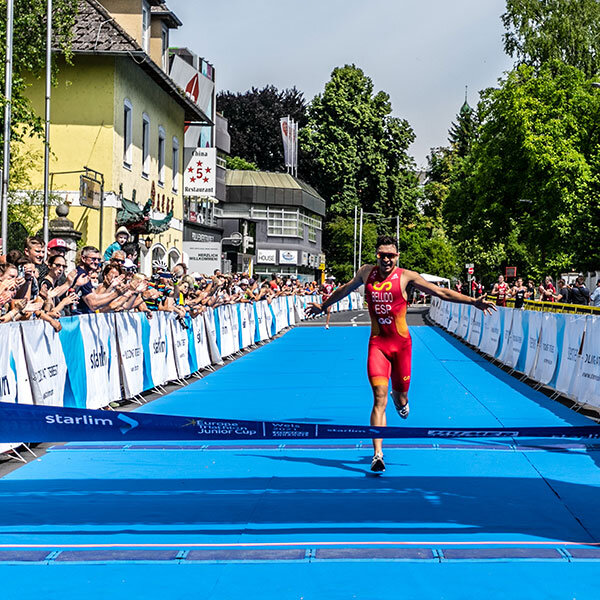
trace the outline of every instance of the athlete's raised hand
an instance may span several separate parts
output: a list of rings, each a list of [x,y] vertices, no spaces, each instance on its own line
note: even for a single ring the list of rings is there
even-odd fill
[[[487,315],[491,315],[497,308],[495,304],[488,302],[481,297],[477,299],[473,305],[477,308],[481,310]]]
[[[321,304],[315,303],[310,303],[308,307],[305,310],[305,314],[308,318],[309,317],[317,316],[323,312],[323,309]]]

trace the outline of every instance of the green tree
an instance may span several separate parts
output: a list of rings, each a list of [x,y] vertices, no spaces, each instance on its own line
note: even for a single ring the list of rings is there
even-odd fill
[[[32,75],[36,77],[41,76],[45,70],[46,56],[46,22],[47,0],[28,0],[14,3],[14,34],[11,139],[17,141],[29,135],[41,135],[43,131],[42,120],[34,111],[30,102],[25,93],[27,88],[26,77]],[[63,52],[68,60],[70,57],[70,44],[72,37],[72,29],[77,8],[77,0],[53,0],[53,47]],[[6,0],[0,0],[0,55],[4,58],[6,50]],[[2,110],[0,116],[0,142],[4,132],[3,109],[6,102],[3,84],[0,96],[2,100]],[[0,63],[0,78],[3,83],[5,79],[5,64],[3,59]]]
[[[600,72],[600,3],[596,0],[507,0],[506,11],[501,17],[506,30],[504,37],[504,48],[508,55],[515,58],[521,63],[527,64],[539,69],[549,61],[558,60],[582,70],[589,78]]]
[[[259,171],[258,167],[254,164],[238,156],[229,156],[225,158],[227,165],[227,169],[236,170],[242,170]]]
[[[261,171],[285,171],[282,137],[280,127],[280,118],[290,115],[298,122],[300,128],[305,123],[306,103],[302,93],[294,87],[280,91],[274,86],[270,85],[260,89],[254,88],[243,93],[236,93],[228,91],[220,92],[217,96],[217,108],[228,120],[228,124],[231,135],[231,155],[239,157],[256,165]]]
[[[411,222],[416,214],[416,205],[419,194],[413,160],[408,153],[408,148],[415,138],[414,133],[407,121],[393,116],[389,96],[383,91],[375,93],[372,80],[353,64],[333,69],[330,81],[326,84],[323,93],[316,96],[309,106],[307,126],[300,131],[302,150],[310,159],[306,175],[309,182],[327,199],[329,215],[351,217],[355,206],[361,206],[365,211],[380,214],[387,218],[400,213],[404,223]],[[379,227],[385,227],[389,220],[382,219]]]
[[[345,282],[353,278],[354,228],[354,219],[336,216],[325,225],[325,233],[330,241],[330,249],[327,253],[327,269],[331,271],[338,281]],[[377,236],[377,228],[374,223],[366,222],[363,225],[362,253],[358,260],[359,266],[366,263],[373,263],[375,259],[375,247]],[[357,242],[357,253],[358,251],[358,240]]]
[[[600,96],[580,70],[557,61],[546,64],[538,70],[524,64],[507,75],[498,89],[488,89],[483,93],[480,111],[482,123],[470,154],[453,166],[448,194],[443,207],[443,214],[451,239],[456,242],[460,258],[476,264],[476,272],[492,279],[506,266],[516,266],[521,274],[536,276],[568,270],[586,270],[600,264],[600,252],[594,239],[600,227],[600,183],[597,166],[600,162]]]

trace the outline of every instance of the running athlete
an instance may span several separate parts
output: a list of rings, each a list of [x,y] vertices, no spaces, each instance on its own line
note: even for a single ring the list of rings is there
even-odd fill
[[[336,289],[328,299],[321,304],[313,303],[307,309],[307,315],[317,315],[359,287],[365,284],[365,292],[372,324],[368,351],[367,372],[373,392],[373,406],[369,423],[374,426],[386,426],[386,409],[388,394],[388,383],[391,376],[393,401],[398,414],[405,419],[409,416],[408,393],[411,377],[411,339],[406,321],[407,303],[406,289],[409,284],[423,292],[451,302],[471,304],[485,312],[496,310],[494,306],[481,298],[475,299],[428,282],[415,272],[397,267],[398,251],[395,239],[389,236],[380,236],[376,243],[377,265],[363,264],[352,280]],[[373,439],[374,455],[371,466],[373,472],[385,471],[382,448],[382,439]]]
[[[492,295],[497,295],[496,305],[506,307],[506,299],[509,292],[509,288],[508,284],[504,280],[504,276],[500,275],[497,283],[495,283],[492,291]]]

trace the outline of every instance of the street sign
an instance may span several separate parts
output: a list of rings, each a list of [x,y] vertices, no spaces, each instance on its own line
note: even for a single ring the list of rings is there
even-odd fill
[[[80,204],[83,206],[95,209],[100,209],[102,198],[102,182],[86,174],[80,176]]]
[[[469,275],[473,275],[474,271],[474,268],[473,267],[469,267],[468,269],[468,273]]]
[[[472,263],[468,263],[466,264],[465,265],[465,269],[472,269],[474,268],[474,264]]]

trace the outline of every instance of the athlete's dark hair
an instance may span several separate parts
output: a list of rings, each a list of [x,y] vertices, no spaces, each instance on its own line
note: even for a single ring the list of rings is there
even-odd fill
[[[398,251],[398,246],[397,241],[394,237],[387,235],[382,235],[377,238],[376,245],[376,249],[380,247],[380,246],[389,245],[393,245]]]

